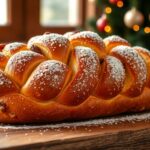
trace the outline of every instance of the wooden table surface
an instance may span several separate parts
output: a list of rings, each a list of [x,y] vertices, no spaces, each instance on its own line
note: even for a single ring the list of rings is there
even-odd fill
[[[70,149],[79,150],[93,150],[106,149],[115,150],[119,149],[124,150],[132,149],[143,150],[150,150],[150,113],[150,112],[133,115],[128,115],[130,116],[125,115],[114,117],[95,119],[79,122],[70,122],[53,124],[41,125],[0,125],[0,149],[4,150],[8,149],[9,150],[28,150],[32,149],[37,150],[37,149],[44,150],[49,150],[47,149],[56,150],[72,150]]]

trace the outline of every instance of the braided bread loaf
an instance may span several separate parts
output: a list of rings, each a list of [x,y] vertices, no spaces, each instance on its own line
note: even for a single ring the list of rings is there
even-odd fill
[[[62,35],[51,33],[34,37],[29,40],[27,44],[16,42],[0,46],[1,51],[0,54],[0,122],[5,123],[23,123],[59,121],[69,119],[69,120],[90,118],[104,116],[113,115],[125,112],[149,110],[150,108],[150,52],[142,47],[133,47],[124,39],[118,36],[111,36],[103,40],[95,33],[88,31],[84,31],[82,32],[74,33],[72,32]]]

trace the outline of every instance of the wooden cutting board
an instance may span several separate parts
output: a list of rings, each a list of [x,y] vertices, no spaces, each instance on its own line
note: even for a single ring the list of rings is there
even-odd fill
[[[89,120],[80,122],[70,122],[53,124],[41,125],[18,125],[14,126],[8,125],[0,125],[0,149],[4,150],[8,149],[9,150],[28,150],[32,149],[37,150],[37,149],[44,150],[49,150],[47,149],[56,150],[72,150],[70,149],[79,150],[93,150],[108,149],[112,150],[121,149],[121,150],[134,149],[146,150],[150,149],[150,112],[146,112],[146,113],[123,115],[115,117],[111,117],[96,119]]]

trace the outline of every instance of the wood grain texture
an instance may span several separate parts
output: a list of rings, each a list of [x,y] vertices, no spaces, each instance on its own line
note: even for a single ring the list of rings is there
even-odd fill
[[[111,124],[105,124],[100,123],[102,119],[97,119],[97,124],[94,124],[91,120],[91,124],[87,121],[80,123],[70,123],[62,124],[64,123],[49,125],[25,125],[27,126],[20,125],[16,126],[12,126],[0,125],[0,149],[5,150],[39,150],[37,149],[46,150],[50,149],[53,150],[68,150],[72,149],[77,150],[95,150],[106,149],[115,150],[119,149],[126,150],[134,149],[147,150],[150,148],[150,118],[145,121],[141,120],[133,121],[127,121],[119,122]],[[103,118],[103,123],[107,119],[108,122],[109,118]]]

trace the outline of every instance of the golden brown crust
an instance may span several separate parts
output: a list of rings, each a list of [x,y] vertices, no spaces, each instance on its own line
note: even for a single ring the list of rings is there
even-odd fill
[[[118,47],[114,47],[110,52],[110,55],[114,56],[121,60],[124,64],[126,71],[126,79],[122,93],[128,96],[130,96],[132,97],[140,95],[144,88],[146,83],[147,76],[147,72],[146,65],[143,59],[135,50],[128,46],[116,46]]]
[[[73,46],[73,47],[80,46],[90,47],[91,48],[98,54],[99,58],[104,58],[106,55],[105,46],[103,41],[101,37],[99,36],[97,35],[99,34],[89,31],[81,31],[83,32],[78,32],[75,34],[74,34],[71,36],[69,38],[70,41]]]
[[[44,55],[49,59],[53,59],[61,61],[65,63],[67,63],[67,62],[69,55],[69,54],[71,50],[71,46],[69,40],[65,37],[59,34],[52,33],[50,34],[46,34],[39,36],[34,37],[29,40],[28,43],[28,48],[34,51],[36,51],[43,54]]]
[[[109,53],[111,49],[112,49],[117,46],[122,45],[126,46],[130,46],[130,43],[126,40],[122,38],[121,37],[116,35],[111,35],[113,36],[109,36],[107,37],[103,40],[105,44],[107,53]]]
[[[142,47],[136,46],[132,48],[134,49],[140,54],[138,55],[142,55],[140,56],[144,59],[147,69],[147,80],[146,84],[149,88],[150,86],[150,51]]]
[[[145,88],[143,92],[140,96],[134,98],[130,98],[122,95],[119,95],[115,97],[110,100],[106,100],[92,96],[91,96],[85,101],[79,105],[77,106],[69,107],[71,106],[62,105],[56,102],[52,101],[51,101],[47,103],[43,103],[37,102],[32,99],[19,94],[9,94],[0,98],[0,105],[1,110],[3,106],[3,111],[1,111],[0,112],[0,122],[7,123],[18,123],[49,122],[67,120],[76,120],[83,119],[92,118],[100,116],[106,116],[113,115],[125,112],[139,112],[145,110],[149,110],[150,108],[150,89],[146,88]]]
[[[74,69],[74,75],[72,78],[72,79],[68,85],[64,88],[60,94],[58,103],[59,102],[66,105],[77,105],[81,103],[93,93],[94,89],[97,84],[100,70],[99,60],[98,57],[94,51],[92,51],[92,49],[85,47],[81,46],[77,46],[79,47],[76,47],[74,52],[73,53],[71,58],[73,59],[72,65],[74,65],[70,67],[76,66],[77,69]]]
[[[9,60],[5,68],[5,73],[15,81],[18,85],[22,86],[25,82],[29,75],[36,66],[45,59],[43,56],[37,53],[30,51],[23,51],[19,52],[12,56]]]
[[[16,93],[14,92],[19,92],[19,89],[15,83],[1,70],[0,71],[0,96],[2,96],[13,92]]]
[[[24,43],[18,42],[14,42],[12,43],[6,44],[3,49],[2,52],[8,57],[10,57],[16,53],[20,51],[28,50],[27,49],[27,45]]]
[[[8,59],[1,51],[0,53],[0,69],[6,68],[5,67],[6,63],[7,64]]]
[[[6,44],[7,43],[0,43],[0,53],[2,51]]]
[[[109,56],[106,56],[101,66],[102,67],[99,79],[99,82],[94,93],[95,96],[101,97],[105,99],[109,99],[117,95],[121,92],[123,88],[126,75],[125,74],[125,70],[123,65],[121,61],[115,57],[111,56],[107,55]]]
[[[46,61],[45,61],[38,66],[30,76],[25,84],[21,90],[21,94],[22,93],[27,96],[28,96],[42,100],[48,100],[56,97],[62,89],[66,80],[67,76],[67,75],[69,72],[67,65],[59,61],[53,60],[48,60]]]

